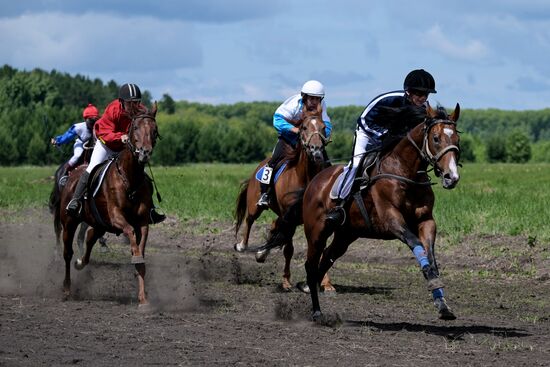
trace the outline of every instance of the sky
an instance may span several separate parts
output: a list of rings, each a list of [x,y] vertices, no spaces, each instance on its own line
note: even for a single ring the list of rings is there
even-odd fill
[[[381,93],[402,89],[405,74],[414,69],[423,68],[434,76],[438,93],[430,95],[430,101],[451,108],[458,102],[462,108],[482,109],[533,110],[550,107],[550,6],[547,0],[430,0],[416,1],[394,0],[121,0],[0,0],[0,64],[28,71],[37,68],[102,79],[105,83],[114,79],[118,84],[132,82],[151,92],[153,99],[159,100],[167,92],[173,99],[215,104],[257,101],[281,101],[298,92],[305,81],[315,78],[325,85],[327,106],[364,105]]]

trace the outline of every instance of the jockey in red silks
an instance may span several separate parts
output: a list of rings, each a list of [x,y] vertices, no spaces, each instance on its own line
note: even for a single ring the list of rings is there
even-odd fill
[[[94,126],[94,133],[97,139],[89,164],[86,170],[80,178],[72,198],[66,209],[69,214],[74,216],[78,216],[81,208],[81,199],[85,191],[90,174],[95,167],[123,150],[129,139],[127,133],[133,118],[146,111],[146,107],[141,102],[141,92],[139,88],[136,84],[128,83],[121,86],[118,98],[112,101],[106,108],[104,113]],[[159,223],[165,219],[165,215],[157,213],[153,208],[151,214],[151,219],[152,223]]]

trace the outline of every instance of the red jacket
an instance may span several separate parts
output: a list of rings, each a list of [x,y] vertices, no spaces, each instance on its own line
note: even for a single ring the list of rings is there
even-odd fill
[[[128,133],[129,127],[132,121],[130,117],[122,107],[122,103],[117,99],[111,102],[106,108],[101,118],[95,123],[94,128],[96,137],[102,141],[108,148],[114,151],[120,151],[125,147],[121,141],[121,136]],[[140,107],[145,108],[141,104]]]

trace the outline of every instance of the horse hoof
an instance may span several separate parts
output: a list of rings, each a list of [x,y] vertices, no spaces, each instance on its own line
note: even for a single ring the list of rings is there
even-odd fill
[[[448,306],[444,298],[437,298],[434,302],[434,304],[438,310],[439,315],[439,319],[446,320],[454,320],[457,318]]]
[[[322,315],[321,311],[317,310],[319,311],[314,311],[311,316],[312,321],[317,322],[321,320]]]
[[[76,270],[82,270],[85,266],[81,258],[80,258],[75,261],[74,266]]]
[[[269,250],[259,250],[261,251],[257,251],[255,255],[256,261],[259,263],[264,263],[266,259],[269,254]]]
[[[242,243],[236,243],[234,246],[234,250],[241,253],[246,251],[246,247],[243,246]]]
[[[297,288],[304,293],[310,294],[310,289],[307,283],[305,282],[300,282],[296,284],[296,286]]]

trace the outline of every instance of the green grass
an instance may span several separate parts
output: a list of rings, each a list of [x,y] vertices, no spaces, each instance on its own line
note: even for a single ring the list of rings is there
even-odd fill
[[[461,170],[461,180],[454,190],[444,190],[440,184],[433,186],[436,194],[435,215],[439,233],[457,242],[464,235],[523,235],[528,237],[530,247],[550,239],[550,208],[550,164],[477,164],[467,163]],[[153,172],[163,200],[160,206],[168,213],[184,222],[196,220],[207,224],[216,221],[231,222],[241,181],[248,177],[254,168],[255,164],[194,164],[178,167],[155,167]],[[0,208],[10,210],[46,206],[53,182],[50,178],[54,171],[55,167],[0,167]],[[260,222],[269,222],[273,217],[273,213],[261,217]]]

